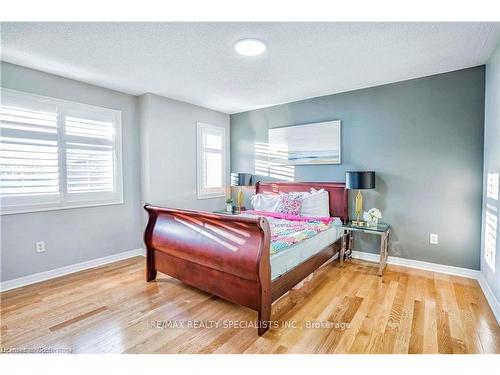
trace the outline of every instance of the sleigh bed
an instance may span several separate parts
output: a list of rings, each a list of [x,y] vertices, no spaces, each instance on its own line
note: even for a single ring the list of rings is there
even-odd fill
[[[271,304],[337,254],[342,264],[346,240],[345,235],[340,235],[326,246],[320,241],[316,241],[317,246],[324,246],[315,250],[312,255],[281,274],[272,276],[270,251],[271,233],[268,221],[264,216],[247,217],[156,207],[146,204],[145,208],[149,215],[149,219],[145,232],[144,238],[147,250],[146,277],[148,282],[154,280],[158,271],[175,278],[185,283],[230,301],[250,308],[258,312],[258,334],[263,335],[269,328],[271,316]],[[265,182],[256,184],[256,193],[273,194],[292,192],[305,192],[311,189],[324,189],[328,192],[330,216],[338,218],[344,223],[347,219],[347,194],[344,183],[303,183]],[[314,237],[303,242],[311,241]]]

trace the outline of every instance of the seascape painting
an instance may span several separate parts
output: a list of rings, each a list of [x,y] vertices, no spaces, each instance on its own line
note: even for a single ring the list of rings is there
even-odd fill
[[[332,121],[268,129],[268,135],[270,162],[274,164],[291,165],[341,164],[341,120]]]

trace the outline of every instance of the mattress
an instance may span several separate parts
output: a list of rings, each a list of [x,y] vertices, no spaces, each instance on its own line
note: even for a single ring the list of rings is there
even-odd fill
[[[331,228],[319,233],[312,237],[295,244],[288,248],[275,254],[271,255],[271,279],[273,280],[277,278],[311,257],[318,253],[326,247],[335,242],[342,236],[342,227],[338,225],[333,225]]]

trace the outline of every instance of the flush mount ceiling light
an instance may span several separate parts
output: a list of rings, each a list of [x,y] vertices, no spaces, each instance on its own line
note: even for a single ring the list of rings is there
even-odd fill
[[[266,49],[266,45],[261,41],[257,39],[252,39],[246,38],[248,39],[242,39],[238,41],[233,45],[237,53],[244,56],[256,56],[262,54]]]

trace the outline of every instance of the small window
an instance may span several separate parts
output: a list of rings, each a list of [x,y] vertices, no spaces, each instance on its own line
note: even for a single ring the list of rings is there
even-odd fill
[[[221,197],[225,196],[226,178],[226,131],[224,127],[215,126],[201,123],[197,123],[197,195],[198,199]]]
[[[97,205],[122,203],[121,138],[121,112],[109,109],[68,102],[6,89],[2,89],[0,111],[0,181],[1,213],[5,214]]]

